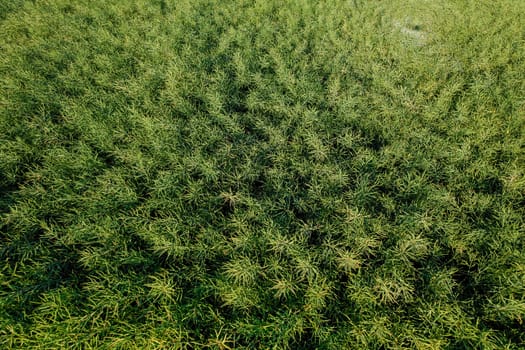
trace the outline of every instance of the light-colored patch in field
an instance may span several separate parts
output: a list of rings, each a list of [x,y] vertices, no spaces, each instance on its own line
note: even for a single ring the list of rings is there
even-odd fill
[[[394,27],[404,36],[414,41],[418,45],[423,45],[427,43],[428,39],[428,32],[420,29],[422,25],[408,25],[406,19],[403,24],[402,22],[397,20],[393,22]]]

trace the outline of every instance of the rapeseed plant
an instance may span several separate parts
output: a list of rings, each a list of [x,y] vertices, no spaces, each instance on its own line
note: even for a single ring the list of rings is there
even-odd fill
[[[138,349],[356,349],[517,349],[525,347],[525,176],[524,137],[525,133],[524,2],[511,0],[449,1],[272,0],[182,1],[161,0],[27,1],[0,1],[0,285],[0,345],[5,348]]]

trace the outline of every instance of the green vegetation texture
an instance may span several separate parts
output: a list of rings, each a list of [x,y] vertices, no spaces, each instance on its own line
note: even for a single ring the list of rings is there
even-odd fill
[[[0,0],[0,349],[525,349],[525,1],[517,0],[347,0],[76,0]]]

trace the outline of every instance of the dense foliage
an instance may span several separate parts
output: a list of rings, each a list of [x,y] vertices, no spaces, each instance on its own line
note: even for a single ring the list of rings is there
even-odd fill
[[[235,348],[314,349],[516,349],[525,347],[525,22],[525,1],[507,0],[451,1],[175,0],[0,0],[0,348],[64,349],[87,348],[133,349]]]

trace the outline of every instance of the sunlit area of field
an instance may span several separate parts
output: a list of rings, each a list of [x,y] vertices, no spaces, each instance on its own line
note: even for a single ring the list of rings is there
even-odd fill
[[[525,1],[515,0],[369,0],[223,0],[32,0],[0,0],[0,345],[1,349],[521,349],[525,348]]]

